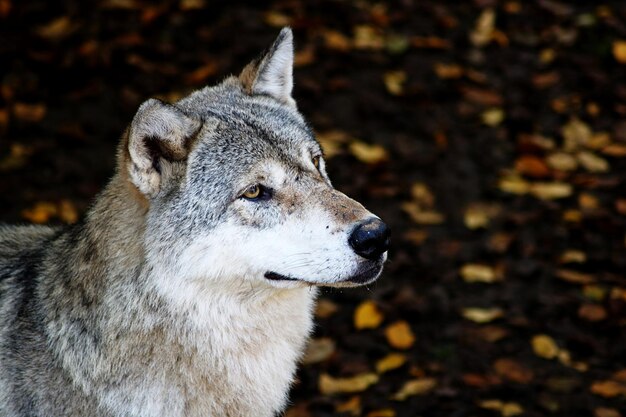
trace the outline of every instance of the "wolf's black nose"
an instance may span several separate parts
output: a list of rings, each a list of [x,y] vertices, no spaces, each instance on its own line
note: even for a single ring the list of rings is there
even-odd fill
[[[355,226],[348,240],[350,245],[357,254],[367,259],[373,260],[377,259],[388,249],[390,240],[390,230],[386,224],[377,218],[371,218]]]

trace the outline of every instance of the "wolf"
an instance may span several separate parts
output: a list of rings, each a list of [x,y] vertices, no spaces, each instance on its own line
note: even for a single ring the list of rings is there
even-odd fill
[[[0,415],[27,417],[79,416],[84,417],[273,416],[285,409],[290,383],[312,327],[312,314],[318,286],[351,287],[370,283],[378,278],[386,261],[390,232],[381,219],[331,186],[320,146],[292,98],[293,34],[285,27],[270,48],[241,72],[212,87],[205,87],[171,105],[152,98],[141,104],[118,146],[116,173],[79,223],[60,229],[42,226],[1,226],[0,231]]]

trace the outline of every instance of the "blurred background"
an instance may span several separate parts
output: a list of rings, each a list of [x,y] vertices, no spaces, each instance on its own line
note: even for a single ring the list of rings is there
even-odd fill
[[[296,39],[295,98],[322,142],[335,186],[360,201],[392,226],[393,242],[388,267],[379,282],[363,290],[324,290],[316,313],[318,325],[293,390],[287,417],[330,416],[576,416],[617,417],[626,415],[626,149],[626,2],[618,1],[396,0],[277,0],[273,2],[189,0],[150,2],[138,0],[0,0],[0,220],[8,223],[75,223],[113,172],[116,143],[142,101],[152,96],[172,101],[236,72],[270,44],[282,26],[291,25]]]

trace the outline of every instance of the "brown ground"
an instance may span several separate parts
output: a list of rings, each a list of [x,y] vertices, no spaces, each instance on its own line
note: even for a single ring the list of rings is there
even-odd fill
[[[367,290],[325,291],[311,356],[300,372],[288,416],[578,416],[617,417],[626,406],[626,2],[400,0],[387,2],[282,0],[275,3],[173,0],[150,6],[139,0],[78,1],[0,0],[0,219],[9,222],[73,222],[112,173],[115,143],[141,101],[154,95],[172,99],[239,69],[273,40],[281,25],[290,24],[295,30],[298,51],[295,96],[303,113],[309,117],[328,153],[331,176],[339,189],[362,201],[391,225],[395,236],[384,278]],[[378,361],[393,352],[398,353],[381,365]]]

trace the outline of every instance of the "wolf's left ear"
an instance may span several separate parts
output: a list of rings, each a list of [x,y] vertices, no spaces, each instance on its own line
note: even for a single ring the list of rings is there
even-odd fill
[[[295,102],[291,96],[293,85],[293,66],[294,56],[293,35],[290,27],[285,27],[281,31],[271,47],[258,59],[247,65],[239,76],[245,91],[249,94],[262,94],[269,95],[282,102],[295,106]]]
[[[140,106],[130,126],[128,133],[127,151],[128,159],[126,163],[131,182],[144,194],[148,197],[154,197],[160,190],[163,178],[170,163],[187,159],[190,141],[198,132],[201,127],[201,122],[188,116],[175,106],[153,99],[149,99]]]

